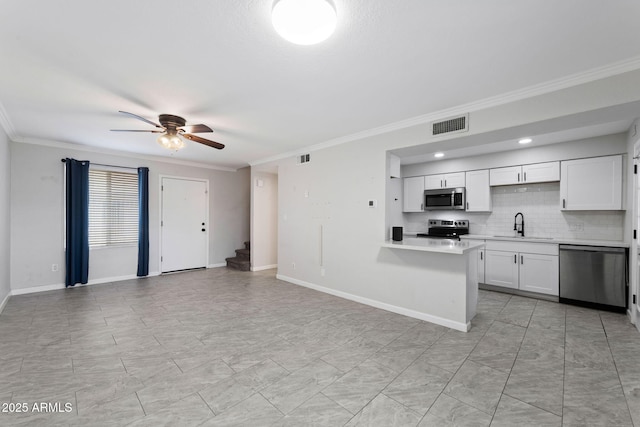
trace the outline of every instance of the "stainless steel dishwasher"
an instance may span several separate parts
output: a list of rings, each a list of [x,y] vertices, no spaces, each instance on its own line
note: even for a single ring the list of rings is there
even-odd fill
[[[626,311],[627,297],[627,252],[626,248],[573,245],[560,245],[559,265],[560,275],[560,302],[614,311],[622,312]]]

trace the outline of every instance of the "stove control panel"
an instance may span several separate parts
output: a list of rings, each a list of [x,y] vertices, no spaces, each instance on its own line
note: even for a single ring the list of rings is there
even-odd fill
[[[436,227],[459,228],[469,228],[469,220],[448,220],[432,219],[428,219],[428,227]]]

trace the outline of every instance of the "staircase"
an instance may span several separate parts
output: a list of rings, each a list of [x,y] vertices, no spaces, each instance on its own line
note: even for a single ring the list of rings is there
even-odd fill
[[[226,258],[227,268],[229,268],[241,271],[250,271],[251,264],[250,261],[250,242],[246,241],[248,242],[244,242],[245,248],[235,250],[237,256],[229,258]]]

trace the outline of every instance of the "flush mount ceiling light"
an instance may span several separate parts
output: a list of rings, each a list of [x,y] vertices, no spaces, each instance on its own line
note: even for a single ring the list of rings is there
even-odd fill
[[[444,157],[444,153],[440,152],[436,153],[434,155],[435,158],[440,158]]]
[[[280,36],[289,41],[295,44],[304,45],[312,45],[326,40],[335,30],[337,19],[336,11],[332,3],[327,0],[276,0],[272,10],[272,22],[274,27]]]
[[[532,142],[532,139],[530,138],[523,138],[518,141],[519,144],[527,144]]]

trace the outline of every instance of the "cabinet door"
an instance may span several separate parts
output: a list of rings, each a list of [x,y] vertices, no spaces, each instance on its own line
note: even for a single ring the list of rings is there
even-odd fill
[[[559,256],[520,253],[519,258],[520,265],[519,272],[519,282],[520,290],[559,296]]]
[[[546,163],[542,163],[526,165],[522,165],[522,180],[527,183],[545,182],[560,181],[560,162],[548,162]]]
[[[622,210],[622,155],[611,156],[565,161],[561,162],[560,201],[562,210]]]
[[[436,175],[429,175],[424,177],[424,188],[425,190],[445,188],[444,185],[444,176],[440,174]]]
[[[478,283],[485,283],[485,249],[481,249],[479,250],[478,251]]]
[[[390,154],[389,157],[389,176],[392,178],[400,178],[401,172],[401,159],[397,156]]]
[[[515,289],[518,289],[518,266],[517,253],[513,252],[505,252],[501,251],[485,250],[485,283],[487,284]]]
[[[424,179],[423,175],[418,177],[414,177],[404,178],[403,182],[404,186],[403,197],[403,212],[423,212],[424,183]]]
[[[490,169],[490,186],[509,185],[522,183],[522,170],[521,166],[513,166],[509,167]]]
[[[444,183],[443,188],[452,188],[465,187],[465,172],[460,172],[456,173],[450,173],[444,175]]]
[[[466,210],[470,212],[489,212],[492,210],[491,197],[491,192],[489,182],[489,170],[479,170],[477,171],[471,171],[466,173]]]

